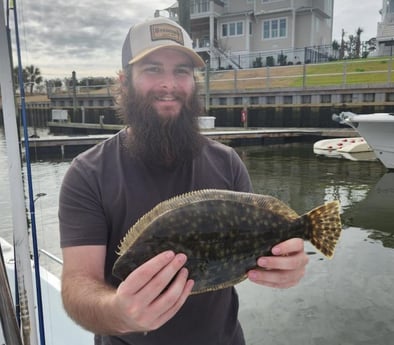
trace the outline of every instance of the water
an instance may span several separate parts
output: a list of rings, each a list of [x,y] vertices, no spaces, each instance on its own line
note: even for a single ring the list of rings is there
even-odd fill
[[[342,208],[343,232],[333,260],[327,260],[306,242],[306,250],[311,253],[306,275],[300,284],[292,289],[281,290],[259,287],[247,281],[238,286],[240,297],[240,318],[244,328],[248,344],[283,345],[287,344],[304,345],[364,344],[385,345],[391,343],[394,333],[394,295],[392,290],[394,285],[394,173],[388,173],[378,161],[363,162],[317,156],[312,153],[312,144],[296,144],[244,147],[236,148],[248,167],[256,193],[270,194],[284,201],[299,213],[306,212],[328,200],[340,199]],[[45,194],[36,200],[36,220],[40,247],[60,257],[57,216],[57,197],[62,178],[69,165],[69,161],[54,161],[38,160],[32,164],[34,194]],[[0,132],[0,236],[12,241],[12,224],[4,134]],[[41,255],[41,263],[56,274],[60,274],[61,266]]]

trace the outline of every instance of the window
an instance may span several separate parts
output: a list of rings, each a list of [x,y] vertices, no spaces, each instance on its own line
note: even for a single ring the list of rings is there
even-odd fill
[[[223,24],[222,27],[222,35],[223,37],[227,37],[228,35],[228,25]]]
[[[286,37],[287,35],[287,26],[286,19],[280,19],[279,22],[279,36],[282,37]]]
[[[222,24],[222,37],[233,36],[240,36],[244,34],[243,25],[245,23],[241,22],[234,22],[230,23]]]
[[[235,23],[230,23],[229,26],[229,35],[231,36],[235,36],[236,32],[235,30],[236,26],[235,28]]]
[[[283,99],[283,103],[286,104],[292,104],[293,102],[293,96],[284,96]]]
[[[271,37],[274,38],[278,37],[278,22],[277,20],[273,20],[272,22],[271,20]]]
[[[390,13],[394,13],[394,0],[388,0],[387,7],[387,12]]]
[[[190,10],[191,14],[193,14],[204,13],[209,12],[209,0],[192,0],[190,6]]]
[[[285,18],[279,18],[281,19],[277,19],[267,20],[263,21],[263,39],[271,39],[282,38],[287,37],[287,19]]]
[[[268,21],[264,21],[263,26],[263,38],[265,39],[269,39],[270,37],[270,22]]]

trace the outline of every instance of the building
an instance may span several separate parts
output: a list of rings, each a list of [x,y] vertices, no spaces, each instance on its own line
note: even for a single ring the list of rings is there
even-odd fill
[[[380,12],[382,17],[382,21],[378,23],[377,36],[376,38],[378,53],[377,55],[382,56],[392,56],[393,52],[394,38],[394,0],[383,0],[383,6]]]
[[[331,46],[332,39],[333,13],[334,0],[194,0],[190,0],[191,35],[197,52],[206,60],[210,60],[211,68],[243,68],[258,67],[273,64],[295,64],[310,60],[311,62],[322,56],[328,58],[328,54],[320,48],[324,46]],[[177,21],[178,6],[176,2],[174,5],[166,9],[170,18]],[[163,13],[156,10],[156,15]]]

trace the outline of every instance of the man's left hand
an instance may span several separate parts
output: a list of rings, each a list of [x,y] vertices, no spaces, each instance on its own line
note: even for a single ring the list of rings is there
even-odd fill
[[[248,272],[247,275],[250,280],[258,284],[270,287],[279,288],[288,288],[297,285],[304,275],[306,266],[309,260],[304,250],[304,241],[299,238],[294,238],[275,245],[272,249],[273,256],[268,256],[260,257],[257,261],[258,268],[253,269]]]

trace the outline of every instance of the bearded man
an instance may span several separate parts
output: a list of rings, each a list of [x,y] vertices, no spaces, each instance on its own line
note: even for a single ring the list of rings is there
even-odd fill
[[[59,218],[63,255],[62,296],[65,309],[75,321],[95,334],[95,344],[128,345],[135,344],[208,345],[212,344],[233,345],[245,345],[242,329],[238,321],[238,297],[234,287],[190,296],[194,281],[189,278],[185,265],[187,258],[185,254],[168,251],[159,254],[136,269],[122,283],[110,273],[117,256],[117,247],[127,231],[140,217],[162,201],[183,193],[201,189],[212,188],[251,192],[252,186],[245,166],[232,148],[206,138],[199,132],[196,120],[201,112],[193,69],[204,67],[204,62],[192,49],[192,41],[183,28],[169,19],[155,18],[132,27],[126,37],[122,52],[123,72],[120,77],[120,90],[119,105],[127,127],[111,138],[76,157],[65,176],[60,193]],[[257,264],[266,270],[254,269],[248,272],[248,278],[261,285],[284,288],[296,285],[303,275],[307,259],[301,239],[292,239],[274,246],[272,256],[259,258]]]

